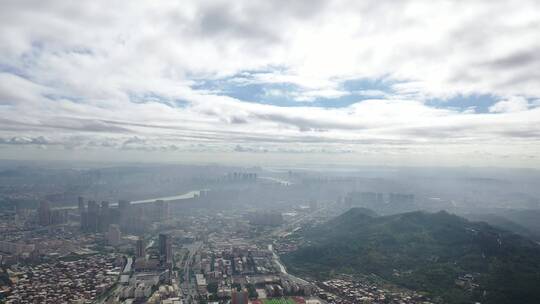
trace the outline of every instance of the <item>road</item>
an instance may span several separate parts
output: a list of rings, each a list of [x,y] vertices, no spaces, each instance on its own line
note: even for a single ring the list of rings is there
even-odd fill
[[[273,248],[273,245],[268,245],[268,250],[272,251],[273,255],[273,259],[280,269],[281,274],[287,277],[292,281],[294,281],[301,284],[313,284],[301,278],[295,276],[287,272],[286,268],[281,261],[279,257]]]
[[[292,229],[299,225],[304,221],[312,219],[313,217],[326,210],[329,207],[323,207],[325,208],[320,208],[312,212],[298,218],[282,227],[275,229],[271,234],[275,241],[276,236],[278,238],[282,236],[287,230]],[[274,249],[271,243],[268,248],[273,254],[273,259],[280,269],[280,272],[291,280],[301,284],[306,284],[315,285],[301,278],[295,276],[287,272],[286,268],[281,261],[278,255]]]
[[[194,257],[202,246],[202,242],[195,242],[187,248],[189,252],[188,251],[188,256],[184,264],[184,280],[182,288],[184,292],[185,299],[187,304],[196,303],[195,300],[198,295],[197,288],[195,284],[191,279],[191,265]]]

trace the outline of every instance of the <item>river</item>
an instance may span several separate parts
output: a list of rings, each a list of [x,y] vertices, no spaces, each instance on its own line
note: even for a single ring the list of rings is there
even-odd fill
[[[200,195],[201,191],[206,191],[209,189],[203,189],[201,190],[193,190],[186,193],[176,195],[172,196],[168,196],[148,199],[131,201],[131,204],[137,204],[152,203],[156,201],[156,200],[171,201],[189,199],[193,198],[198,195]],[[70,206],[55,208],[56,209],[76,209],[79,207],[76,205],[74,206]],[[118,206],[118,203],[112,203],[108,206],[114,207]]]
[[[156,200],[171,201],[176,200],[189,199],[194,197],[200,195],[200,192],[205,190],[194,190],[183,194],[171,196],[162,197],[147,199],[141,200],[131,201],[132,204],[148,203],[155,202]]]

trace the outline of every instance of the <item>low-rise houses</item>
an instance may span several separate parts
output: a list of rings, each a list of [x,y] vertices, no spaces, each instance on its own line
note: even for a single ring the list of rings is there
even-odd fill
[[[6,298],[6,303],[11,304],[38,303],[91,303],[100,295],[104,293],[116,283],[121,265],[117,265],[117,258],[113,255],[102,255],[100,254],[72,260],[57,260],[45,263],[34,265],[15,265],[11,267],[11,280],[15,282],[10,295]]]
[[[345,278],[340,278],[319,282],[319,296],[324,299],[329,303],[343,304],[362,303],[383,303],[416,304],[422,303],[423,304],[431,303],[428,298],[416,292],[405,290],[396,291],[386,289],[371,283]]]

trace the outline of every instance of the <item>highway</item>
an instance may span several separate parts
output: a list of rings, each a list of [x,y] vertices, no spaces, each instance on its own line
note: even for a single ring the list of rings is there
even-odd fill
[[[202,242],[196,242],[191,245],[187,246],[188,252],[188,256],[184,264],[184,280],[182,288],[184,295],[185,301],[187,304],[196,303],[196,299],[198,295],[197,287],[195,283],[191,280],[191,265],[193,261],[194,256],[195,256],[202,246]]]
[[[273,245],[268,245],[268,249],[273,252],[273,259],[280,269],[281,274],[287,277],[292,281],[294,281],[301,284],[313,284],[301,278],[295,276],[287,272],[286,268],[282,263],[279,257],[273,248]]]

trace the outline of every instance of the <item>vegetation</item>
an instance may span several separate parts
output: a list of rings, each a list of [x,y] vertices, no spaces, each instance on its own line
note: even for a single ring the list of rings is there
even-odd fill
[[[241,291],[242,290],[241,285],[242,284],[237,283],[233,283],[232,282],[231,287],[234,291],[235,288],[237,291]]]
[[[286,298],[271,298],[267,299],[264,299],[263,302],[265,304],[295,304],[296,302],[290,299]]]
[[[0,286],[12,286],[13,284],[10,279],[8,274],[6,268],[2,267],[1,269],[0,267]]]
[[[210,282],[207,286],[208,292],[213,294],[217,293],[218,289],[218,285],[217,282]]]
[[[246,284],[246,290],[247,288],[249,298],[253,299],[258,297],[258,294],[254,285],[252,284]]]
[[[374,274],[392,283],[412,289],[427,292],[434,298],[441,298],[448,303],[466,303],[472,301],[479,301],[483,303],[540,303],[540,253],[540,245],[512,233],[492,227],[487,224],[471,222],[457,216],[442,212],[432,214],[420,212],[413,212],[388,216],[377,217],[369,215],[363,210],[355,208],[323,225],[302,232],[305,243],[297,251],[282,257],[291,271],[325,279],[335,273],[362,274]],[[457,286],[456,279],[468,273],[474,278],[465,286]]]

